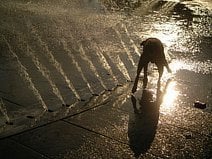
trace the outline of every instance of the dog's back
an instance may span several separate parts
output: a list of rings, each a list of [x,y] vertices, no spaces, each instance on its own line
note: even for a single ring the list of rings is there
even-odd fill
[[[160,65],[165,65],[165,58],[164,49],[163,45],[159,39],[155,38],[148,38],[139,45],[143,46],[143,56],[148,59],[149,63],[150,62],[156,63]]]

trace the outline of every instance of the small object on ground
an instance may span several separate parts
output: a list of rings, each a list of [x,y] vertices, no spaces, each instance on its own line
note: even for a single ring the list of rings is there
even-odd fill
[[[31,115],[27,115],[26,117],[30,119],[33,119],[35,117]]]
[[[133,82],[134,81],[128,79],[125,81],[129,82]]]
[[[196,101],[194,104],[194,106],[195,108],[204,109],[206,108],[206,103],[203,103],[199,101]]]
[[[95,93],[91,94],[94,96],[99,96],[99,94]]]
[[[69,104],[62,104],[62,106],[69,107],[71,105]]]
[[[13,122],[9,121],[6,121],[6,124],[9,125],[13,125]]]
[[[192,139],[193,137],[193,135],[191,134],[186,134],[185,137],[187,139]]]
[[[80,99],[79,101],[83,102],[87,100],[84,99]]]
[[[53,110],[49,109],[48,108],[48,112],[51,112],[49,113],[54,112]]]

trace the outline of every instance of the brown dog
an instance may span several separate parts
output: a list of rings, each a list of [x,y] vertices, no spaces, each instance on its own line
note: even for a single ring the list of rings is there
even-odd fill
[[[143,84],[143,88],[146,88],[148,81],[147,75],[148,63],[150,62],[155,63],[158,69],[159,75],[158,83],[157,83],[159,88],[160,86],[160,82],[163,72],[164,65],[167,68],[168,72],[172,72],[171,71],[165,58],[164,49],[163,45],[159,39],[155,38],[148,38],[139,45],[143,46],[143,53],[140,58],[137,70],[137,74],[135,80],[134,85],[132,89],[132,93],[133,93],[137,90],[137,86],[139,78],[140,73],[143,68],[144,68],[144,75]]]

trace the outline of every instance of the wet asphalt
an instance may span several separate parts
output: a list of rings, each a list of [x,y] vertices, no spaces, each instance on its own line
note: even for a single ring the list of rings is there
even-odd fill
[[[212,37],[211,27],[212,18],[211,3],[207,1],[128,1],[124,2],[118,1],[97,1],[93,0],[71,1],[41,1],[37,2],[27,1],[4,1],[0,2],[0,51],[0,95],[1,99],[0,104],[1,113],[0,118],[0,158],[151,158],[212,158],[212,118],[211,114],[212,106],[212,59],[211,55]],[[157,37],[162,41],[165,48],[166,57],[173,72],[169,73],[165,70],[162,78],[160,92],[157,88],[158,71],[153,63],[149,65],[148,76],[149,80],[146,91],[142,89],[142,72],[136,94],[131,94],[133,83],[140,54],[142,50],[139,46],[140,42],[149,37]]]
[[[211,158],[212,151],[211,124],[211,114],[199,109],[192,107],[187,107],[177,104],[171,109],[164,108],[163,99],[168,88],[165,88],[160,94],[161,101],[157,103],[154,97],[154,90],[145,90],[139,89],[133,96],[131,93],[132,84],[131,83],[118,87],[114,90],[106,93],[94,98],[85,106],[79,110],[70,110],[73,114],[59,120],[54,121],[3,139],[1,139],[0,145],[1,158],[77,158],[165,158]]]

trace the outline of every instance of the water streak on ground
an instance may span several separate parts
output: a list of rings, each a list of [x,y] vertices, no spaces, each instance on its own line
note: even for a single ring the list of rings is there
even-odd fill
[[[38,56],[37,58],[36,54],[27,42],[27,41],[24,40],[22,34],[18,33],[17,33],[20,37],[19,39],[23,40],[21,41],[24,46],[26,46],[26,50],[23,50],[23,52],[25,52],[27,56],[31,57],[32,60],[34,64],[38,70],[42,75],[42,76],[46,78],[50,85],[54,94],[59,98],[62,104],[65,104],[65,102],[62,96],[60,91],[57,87],[55,83],[53,81],[50,75],[50,73],[48,69],[40,62]]]
[[[88,62],[89,66],[92,71],[96,76],[101,84],[106,91],[107,89],[107,88],[103,82],[103,79],[102,78],[97,71],[91,60],[90,61],[86,54],[84,49],[81,43],[78,43],[79,47],[79,50],[81,54],[80,54],[82,58],[83,59]]]
[[[104,65],[104,67],[109,73],[112,77],[114,79],[115,83],[118,83],[118,81],[112,70],[112,69],[109,64],[103,53],[103,50],[95,43],[90,44],[97,50],[96,53],[97,55],[100,60],[99,60],[101,63],[103,67]]]
[[[65,80],[65,81],[70,89],[71,89],[74,94],[79,101],[81,99],[78,93],[74,87],[72,83],[64,71],[61,65],[55,58],[52,53],[49,49],[46,43],[41,39],[36,30],[33,26],[32,28],[31,26],[32,32],[34,35],[34,36],[38,41],[42,47],[45,51],[45,55],[46,55],[50,62],[57,70],[62,76]]]
[[[124,48],[125,51],[132,65],[135,66],[135,63],[133,59],[132,55],[130,51],[127,47],[122,39],[120,32],[116,29],[114,28],[115,31],[119,38],[123,48]]]
[[[31,89],[35,96],[38,100],[43,108],[46,110],[48,110],[48,108],[45,103],[39,92],[32,81],[27,71],[25,70],[27,70],[22,64],[15,52],[12,50],[11,46],[5,37],[3,37],[5,41],[5,43],[6,43],[11,54],[11,58],[15,58],[17,60],[18,66],[18,71],[20,75],[27,84],[30,89]]]
[[[66,42],[64,41],[66,40],[59,40],[62,42],[64,50],[68,53],[68,55],[72,61],[72,62],[76,67],[79,73],[84,81],[87,85],[92,94],[94,94],[94,91],[86,78],[82,70],[74,56],[70,49],[68,47]]]
[[[59,90],[56,85],[51,78],[49,70],[40,62],[38,57],[36,57],[36,52],[35,54],[33,50],[25,41],[24,43],[26,44],[27,50],[26,52],[28,56],[30,56],[34,64],[39,71],[42,75],[42,76],[46,78],[50,85],[54,94],[59,98],[63,105],[64,103],[65,105],[65,102],[62,96],[60,91]]]
[[[133,47],[136,54],[140,57],[139,49],[138,48],[135,43],[130,37],[129,31],[128,30],[125,24],[121,23],[123,24],[121,25],[123,29],[124,28],[126,35],[127,33],[128,38],[130,38],[130,42],[132,46]]]
[[[10,123],[10,119],[8,115],[6,107],[1,97],[0,99],[0,110],[5,118],[7,123]]]
[[[52,20],[52,24],[53,22],[55,27],[56,26],[57,31],[55,32],[58,39],[59,43],[62,43],[63,47],[63,48],[66,52],[70,58],[72,62],[75,66],[77,70],[81,76],[83,80],[86,84],[92,94],[94,94],[94,91],[84,74],[81,67],[80,66],[78,61],[75,57],[73,53],[69,48],[66,39],[60,36],[60,34],[64,31],[63,28],[64,27],[59,26],[56,22]],[[63,26],[65,26],[64,22],[60,20],[57,20],[59,24],[60,23]],[[72,35],[70,32],[68,38],[69,36],[72,40],[73,39]]]
[[[123,62],[120,58],[119,55],[117,55],[115,60],[113,59],[112,59],[114,63],[116,63],[117,66],[120,71],[121,69],[122,74],[125,76],[126,80],[131,81],[131,76],[130,78],[129,73]]]
[[[167,2],[166,3],[166,4],[162,6],[161,10],[160,8],[160,13],[162,14],[167,13],[173,9],[176,4],[176,2],[169,1]]]

